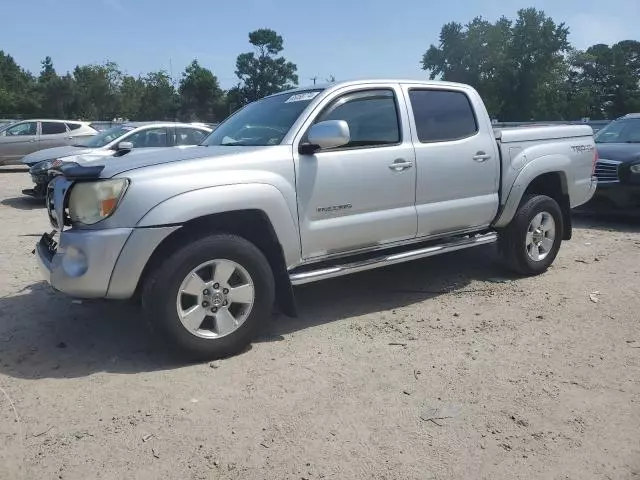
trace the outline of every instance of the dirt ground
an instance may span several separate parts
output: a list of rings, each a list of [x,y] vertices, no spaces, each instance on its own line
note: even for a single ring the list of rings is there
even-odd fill
[[[0,479],[8,479],[484,479],[640,479],[640,222],[607,222],[598,218],[578,218],[573,241],[565,243],[553,268],[541,277],[526,279],[511,278],[498,263],[493,247],[471,250],[298,288],[299,319],[275,318],[249,350],[231,359],[195,365],[182,364],[162,350],[138,311],[129,305],[96,301],[75,302],[42,283],[31,249],[41,233],[50,229],[41,205],[21,198],[20,190],[30,184],[25,172],[0,173],[0,217],[3,245],[0,255]]]

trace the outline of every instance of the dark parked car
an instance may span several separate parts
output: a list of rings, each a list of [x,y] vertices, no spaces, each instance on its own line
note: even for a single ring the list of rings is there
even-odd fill
[[[595,137],[599,158],[596,164],[595,173],[598,179],[598,187],[596,193],[588,207],[612,207],[616,209],[640,208],[640,113],[633,113],[620,118],[612,122],[598,132]]]

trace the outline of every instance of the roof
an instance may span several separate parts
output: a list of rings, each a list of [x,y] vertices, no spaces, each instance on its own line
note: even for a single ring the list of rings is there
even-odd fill
[[[640,113],[630,113],[626,115],[620,118],[640,118]]]
[[[354,86],[372,84],[410,84],[426,86],[455,87],[468,87],[470,86],[460,83],[431,80],[392,78],[370,78],[368,79],[357,79],[346,81],[303,86],[298,87],[282,92],[273,95],[277,95],[283,93],[292,93],[311,90],[325,90],[331,88],[338,88],[350,86]]]
[[[124,122],[118,125],[113,126],[122,126],[138,128],[146,126],[160,126],[158,127],[166,126],[181,126],[197,128],[206,128],[211,129],[211,126],[199,123],[175,122],[159,121],[137,122]]]

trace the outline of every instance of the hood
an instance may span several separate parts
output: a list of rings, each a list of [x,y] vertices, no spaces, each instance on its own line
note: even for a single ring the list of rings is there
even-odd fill
[[[602,143],[596,144],[598,151],[599,158],[603,159],[619,161],[625,163],[635,162],[640,160],[640,143]]]
[[[121,173],[128,171],[161,164],[190,160],[201,158],[211,158],[256,152],[271,147],[258,146],[254,147],[248,146],[191,146],[186,148],[171,148],[140,150],[135,151],[121,157],[109,158],[108,162],[104,162],[105,167],[100,176],[104,178],[109,178]],[[98,162],[93,162],[92,165],[96,164]]]
[[[83,147],[65,146],[60,147],[50,148],[37,151],[23,157],[22,163],[31,166],[42,161],[55,159],[57,158],[84,153],[89,153],[97,150]]]

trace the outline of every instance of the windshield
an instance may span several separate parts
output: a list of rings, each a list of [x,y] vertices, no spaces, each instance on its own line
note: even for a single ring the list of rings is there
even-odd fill
[[[116,139],[133,130],[134,130],[134,127],[128,126],[119,126],[100,132],[100,133],[85,140],[84,141],[74,145],[78,147],[97,148],[103,147]]]
[[[204,140],[203,145],[212,146],[222,145],[233,146],[257,146],[278,145],[305,108],[323,90],[307,90],[309,91],[282,94],[262,99],[248,105],[227,119]]]
[[[627,119],[623,119],[612,122],[598,132],[595,136],[596,143],[640,143],[640,118],[631,118]]]

